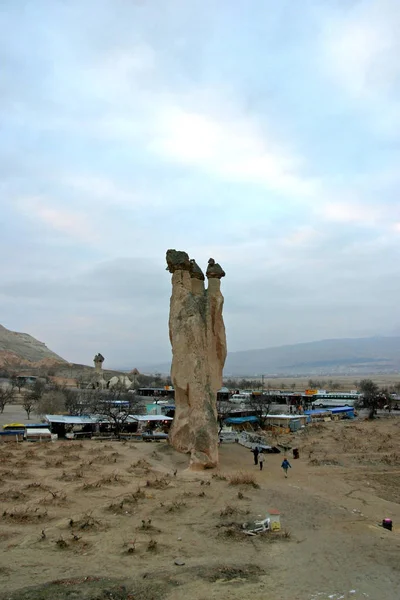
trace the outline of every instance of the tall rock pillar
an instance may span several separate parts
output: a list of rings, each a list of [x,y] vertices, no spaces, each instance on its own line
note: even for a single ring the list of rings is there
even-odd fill
[[[173,354],[171,376],[175,391],[175,416],[170,435],[171,444],[179,451],[190,454],[192,468],[209,468],[218,465],[218,435],[216,401],[217,391],[222,387],[222,372],[226,357],[226,342],[225,329],[222,316],[223,298],[220,289],[220,280],[225,274],[220,266],[211,258],[207,269],[208,289],[204,286],[204,274],[195,262],[184,252],[173,250],[167,250],[167,268],[172,274],[172,292],[170,304],[169,331]]]
[[[99,352],[98,354],[96,354],[94,358],[95,372],[97,374],[101,374],[102,372],[102,365],[105,359],[104,358]]]

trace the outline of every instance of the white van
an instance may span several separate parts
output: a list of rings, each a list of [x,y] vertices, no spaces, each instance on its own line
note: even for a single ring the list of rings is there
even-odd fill
[[[231,398],[231,402],[236,403],[245,403],[249,401],[251,397],[251,394],[249,393],[242,393],[238,394],[234,394]]]

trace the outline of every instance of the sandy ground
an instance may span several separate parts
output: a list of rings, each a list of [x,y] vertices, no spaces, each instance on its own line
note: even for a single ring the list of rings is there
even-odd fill
[[[0,498],[1,502],[0,557],[1,599],[22,600],[57,599],[172,600],[240,599],[299,600],[349,599],[398,600],[400,585],[400,417],[316,425],[289,440],[300,448],[300,459],[291,461],[292,467],[286,480],[280,467],[283,455],[268,455],[262,473],[254,465],[250,451],[236,444],[221,445],[219,470],[196,473],[187,470],[187,459],[164,443],[101,442],[7,443],[0,445]],[[280,509],[284,534],[248,537],[236,529],[236,525],[263,515],[269,507]],[[255,485],[230,485],[230,477],[239,472],[254,475]],[[390,532],[377,525],[385,516],[393,519],[394,531]],[[176,558],[185,564],[176,566]]]

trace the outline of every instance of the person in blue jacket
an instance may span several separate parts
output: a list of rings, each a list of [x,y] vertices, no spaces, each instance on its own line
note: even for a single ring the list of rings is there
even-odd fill
[[[284,471],[285,475],[286,479],[287,477],[288,468],[291,468],[291,466],[289,462],[286,457],[285,457],[283,461],[281,466]]]

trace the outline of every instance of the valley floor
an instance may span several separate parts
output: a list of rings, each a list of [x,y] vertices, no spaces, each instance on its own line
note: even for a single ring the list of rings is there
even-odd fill
[[[292,460],[287,480],[281,470],[282,455],[268,455],[262,473],[254,466],[251,452],[236,444],[221,445],[219,470],[199,473],[187,471],[187,459],[164,443],[101,442],[5,443],[0,446],[0,497],[2,508],[0,539],[1,600],[131,599],[202,600],[211,599],[330,600],[348,599],[397,600],[400,587],[400,418],[392,417],[374,421],[314,424],[292,440],[300,450],[300,460]],[[269,507],[279,509],[284,534],[246,537],[235,525],[264,515]],[[256,485],[230,485],[230,477],[238,472],[253,473]],[[387,531],[378,525],[385,516],[393,519],[394,531]]]

